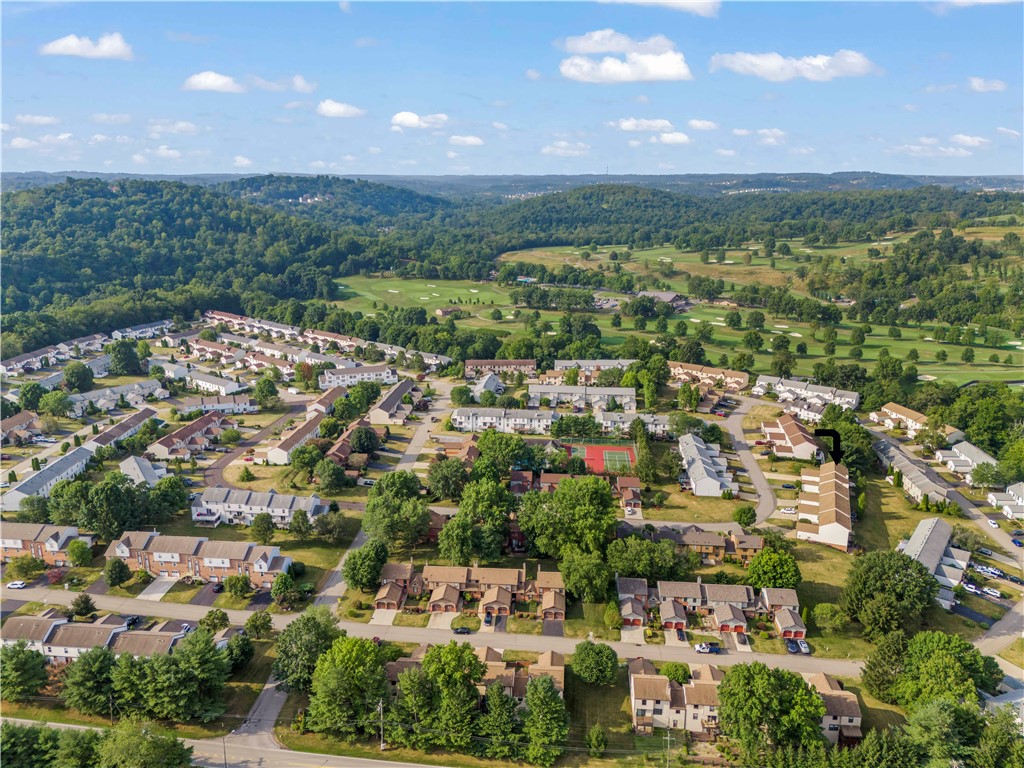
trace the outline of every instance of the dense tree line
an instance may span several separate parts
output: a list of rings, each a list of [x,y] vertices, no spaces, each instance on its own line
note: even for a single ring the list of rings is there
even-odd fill
[[[148,722],[143,720],[123,720],[115,727],[105,731],[58,729],[40,725],[27,726],[5,721],[0,726],[0,746],[4,754],[4,763],[11,768],[149,768],[155,766],[162,768],[186,768],[192,764],[192,749],[173,736],[162,734]]]

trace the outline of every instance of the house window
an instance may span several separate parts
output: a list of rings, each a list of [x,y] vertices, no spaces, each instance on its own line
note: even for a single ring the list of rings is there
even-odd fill
[[[836,731],[840,730],[838,725],[829,725],[829,731]]]
[[[660,708],[655,707],[653,711],[653,714],[657,716],[657,715],[661,715],[664,711]]]

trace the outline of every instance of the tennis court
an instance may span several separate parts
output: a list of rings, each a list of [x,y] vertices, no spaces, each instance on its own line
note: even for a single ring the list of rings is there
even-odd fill
[[[617,445],[573,445],[567,446],[571,456],[582,458],[592,473],[599,474],[605,473],[616,474],[623,474],[628,473],[636,460],[634,446],[619,444]]]

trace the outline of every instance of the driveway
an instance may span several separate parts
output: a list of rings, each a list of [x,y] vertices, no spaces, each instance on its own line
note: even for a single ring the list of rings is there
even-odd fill
[[[644,630],[644,626],[623,626],[621,629],[621,643],[631,643],[639,645],[645,645]]]
[[[993,619],[977,611],[975,611],[961,604],[957,604],[953,609],[953,613],[980,624],[982,623],[990,625],[993,623]]]
[[[665,638],[665,645],[671,647],[680,647],[689,648],[689,643],[685,639],[681,640],[678,637],[675,629],[666,629],[664,634]]]
[[[212,606],[218,595],[212,591],[215,584],[209,583],[202,587],[202,588],[199,592],[191,601],[191,605],[206,606]]]
[[[450,630],[453,620],[460,614],[453,612],[442,613],[440,612],[434,612],[429,615],[427,629],[439,629]]]
[[[0,619],[3,619],[29,602],[24,600],[3,600],[0,606]]]
[[[91,595],[106,595],[109,589],[109,588],[103,576],[100,576],[97,580],[85,588],[84,592]]]
[[[300,402],[290,403],[285,413],[273,422],[254,434],[246,436],[234,449],[225,454],[214,454],[217,458],[209,465],[203,471],[205,485],[210,488],[218,486],[233,487],[225,481],[223,471],[226,467],[234,461],[241,458],[248,449],[256,446],[262,440],[273,434],[274,430],[281,427],[289,418],[297,418],[305,412],[306,400]]]
[[[489,626],[481,618],[481,626],[479,631],[482,633],[506,633],[506,621],[504,616],[492,616],[492,622]]]
[[[375,609],[369,622],[370,625],[391,626],[393,623],[399,611],[394,609]]]
[[[776,500],[773,492],[746,439],[742,425],[743,417],[754,405],[761,404],[760,400],[738,395],[730,395],[731,398],[737,400],[740,404],[720,423],[731,435],[732,446],[740,462],[747,471],[746,479],[754,487],[758,498],[756,506],[757,518],[755,525],[760,525],[772,515],[776,508]]]
[[[542,636],[555,637],[564,637],[564,620],[543,620],[542,629]]]
[[[272,603],[272,598],[269,590],[260,590],[253,596],[246,607],[246,610],[254,611],[268,609]]]
[[[143,592],[138,595],[138,599],[152,601],[159,602],[179,579],[172,577],[157,577]]]

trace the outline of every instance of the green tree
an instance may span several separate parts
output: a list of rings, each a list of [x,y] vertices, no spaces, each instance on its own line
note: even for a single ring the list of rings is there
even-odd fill
[[[527,455],[527,449],[524,439],[518,435],[501,433],[489,428],[480,435],[477,446],[482,457],[490,458],[503,477],[507,477],[512,467],[519,464]]]
[[[158,480],[146,499],[146,505],[152,522],[169,520],[171,516],[187,507],[189,502],[189,492],[181,477],[174,475],[169,475]]]
[[[907,638],[901,630],[880,637],[875,647],[867,657],[862,675],[862,679],[868,691],[881,701],[894,704],[897,700],[897,686],[903,673],[907,646]]]
[[[213,608],[199,621],[198,626],[204,628],[214,634],[226,628],[231,624],[228,615],[224,610],[217,608]]]
[[[142,371],[141,363],[139,359],[137,346],[131,341],[124,338],[113,342],[107,347],[107,351],[111,358],[109,368],[112,375],[121,376],[141,375]]]
[[[742,342],[743,346],[753,352],[759,352],[764,346],[764,340],[761,334],[755,330],[750,330],[745,333]]]
[[[255,654],[255,648],[248,634],[244,634],[239,633],[231,636],[224,650],[227,659],[232,673],[236,672],[248,666]]]
[[[391,743],[410,747],[414,749],[425,750],[434,744],[438,732],[434,729],[439,695],[432,682],[420,668],[411,668],[399,673],[396,699],[388,715],[387,730],[387,740]]]
[[[50,506],[48,499],[41,496],[26,496],[20,500],[16,518],[16,522],[45,524],[52,521],[49,510]]]
[[[271,586],[271,595],[274,600],[280,604],[287,605],[294,600],[297,589],[294,581],[291,575],[285,572],[277,574]]]
[[[241,599],[246,597],[251,591],[251,584],[248,576],[243,574],[234,574],[225,578],[223,582],[226,592],[234,597]]]
[[[253,393],[258,405],[262,408],[274,408],[280,403],[280,399],[277,387],[272,380],[265,377],[260,377],[253,389]]]
[[[289,532],[296,536],[298,539],[303,541],[310,537],[312,530],[312,526],[309,520],[308,515],[305,511],[300,509],[295,511],[289,526]]]
[[[274,662],[273,671],[274,675],[287,690],[306,692],[310,690],[313,674],[318,658],[330,648],[335,639],[344,635],[343,631],[339,630],[329,608],[325,606],[314,606],[309,608],[281,632],[277,645],[277,656]]]
[[[618,668],[618,656],[611,646],[587,640],[577,645],[573,656],[572,669],[573,674],[586,683],[593,685],[609,685],[614,682]]]
[[[940,699],[921,703],[910,715],[905,730],[909,739],[918,749],[929,766],[947,765],[954,766],[968,764],[981,735],[983,722],[978,706]]]
[[[575,546],[569,545],[562,550],[562,558],[559,564],[567,592],[585,602],[595,603],[603,601],[607,595],[612,572],[599,553],[585,553]]]
[[[563,480],[552,494],[528,493],[522,498],[519,519],[520,526],[531,540],[535,548],[544,555],[557,557],[566,544],[573,543],[585,552],[603,552],[615,524],[615,509],[609,484],[603,478],[588,476]]]
[[[260,544],[266,546],[272,542],[277,529],[272,516],[270,513],[259,513],[253,519],[250,529],[250,534],[255,541]]]
[[[962,362],[969,364],[973,363],[975,360],[975,351],[972,347],[967,347],[962,350],[961,357]]]
[[[865,633],[869,638],[877,638],[901,629],[902,623],[902,617],[895,597],[888,593],[881,593],[869,599],[862,606],[859,615],[859,620],[864,627]]]
[[[458,751],[467,751],[471,745],[476,729],[478,694],[476,686],[482,678],[485,668],[470,645],[451,642],[445,645],[434,646],[425,654],[422,665],[423,671],[437,692],[436,731],[435,743],[442,748]]]
[[[459,407],[470,405],[473,401],[472,390],[467,385],[461,385],[452,388],[450,395],[451,402],[454,406]]]
[[[418,498],[421,488],[419,477],[413,472],[406,470],[401,470],[384,474],[369,491],[369,500],[379,497],[389,496],[399,500]]]
[[[938,584],[924,566],[903,553],[885,550],[872,552],[855,559],[846,580],[840,599],[840,605],[852,619],[859,621],[861,612],[865,604],[878,594],[889,594],[894,598],[898,610],[907,624],[913,624],[932,603],[938,591]]]
[[[529,679],[526,692],[527,712],[523,730],[526,741],[525,760],[531,764],[549,767],[563,754],[563,746],[569,733],[569,720],[564,700],[560,697],[551,677],[546,675]]]
[[[291,455],[291,464],[297,471],[304,472],[308,479],[312,479],[313,474],[315,469],[323,458],[323,454],[317,446],[310,443],[308,443],[295,449]]]
[[[937,631],[920,632],[909,640],[904,658],[904,669],[896,691],[898,697],[908,705],[936,698],[949,698],[960,701],[976,700],[976,689],[993,692],[1002,678],[1002,672],[993,658],[982,654],[968,642],[959,636]]]
[[[376,432],[372,429],[368,427],[360,427],[353,431],[350,440],[352,451],[356,453],[367,454],[375,453],[380,447],[380,440]]]
[[[112,694],[112,673],[116,660],[112,651],[105,646],[98,646],[83,653],[64,669],[62,678],[63,688],[60,695],[66,706],[87,714],[104,715],[110,711]]]
[[[519,758],[522,748],[522,739],[520,735],[521,721],[516,701],[504,692],[504,686],[499,682],[494,682],[486,690],[486,710],[479,720],[479,732],[484,741],[484,754],[489,758],[497,760],[515,760]]]
[[[319,481],[319,490],[324,494],[335,494],[343,488],[346,480],[345,472],[342,468],[329,459],[323,458],[318,461],[313,469],[313,473]]]
[[[847,624],[848,619],[844,611],[837,605],[833,603],[819,603],[814,606],[813,613],[814,623],[824,635],[832,635],[843,631]]]
[[[796,559],[791,553],[766,547],[753,558],[749,566],[746,581],[755,588],[762,589],[767,587],[795,589],[803,580]]]
[[[28,554],[24,554],[11,558],[6,565],[5,570],[5,575],[12,580],[30,581],[36,578],[45,568],[45,562]]]
[[[223,444],[233,446],[238,444],[242,439],[240,431],[234,428],[230,428],[223,431],[219,437],[220,442]]]
[[[439,498],[457,500],[461,498],[462,492],[468,480],[468,474],[464,463],[459,459],[455,457],[432,461],[428,469],[428,483],[432,492]]]
[[[120,473],[110,473],[102,480],[90,488],[85,518],[78,523],[83,527],[92,530],[102,539],[113,539],[126,530],[136,530],[146,522],[146,504],[142,490],[136,487],[127,476]]]
[[[41,385],[33,381],[26,383],[19,388],[19,397],[18,402],[22,409],[28,411],[37,411],[39,406],[40,399],[46,394],[46,391]]]
[[[798,674],[780,669],[772,669],[759,662],[749,664],[739,664],[729,668],[718,689],[720,706],[719,710],[723,732],[739,742],[747,759],[751,760],[770,747],[777,749],[792,746],[807,745],[822,741],[820,724],[826,710],[821,699]]]
[[[251,470],[247,463],[242,469],[240,473],[238,478],[240,482],[250,482],[256,479],[256,476]]]
[[[114,557],[107,560],[104,568],[103,575],[104,579],[109,587],[117,587],[132,578],[132,573],[127,564],[119,558]]]
[[[246,621],[244,627],[247,634],[257,639],[270,634],[272,627],[272,618],[268,610],[259,610],[252,613]]]
[[[381,571],[388,558],[388,546],[383,540],[372,538],[357,549],[350,550],[345,559],[343,573],[346,583],[365,592],[374,591],[379,587]]]
[[[185,746],[182,741],[172,736],[164,735],[150,723],[128,719],[120,721],[100,742],[97,750],[98,760],[95,768],[187,768],[192,765],[193,748]]]
[[[745,528],[753,525],[756,521],[756,511],[754,507],[750,505],[743,505],[734,510],[732,517],[733,520]]]
[[[312,678],[312,685],[307,722],[312,731],[350,739],[358,735],[368,735],[376,732],[377,726],[376,710],[378,701],[388,696],[388,686],[384,667],[388,659],[380,646],[367,638],[341,637],[336,639],[328,650],[318,659]]]
[[[474,550],[473,543],[475,532],[473,522],[467,514],[458,513],[445,524],[438,535],[438,554],[453,565],[468,565],[472,559]]]
[[[661,666],[660,672],[671,680],[680,684],[685,684],[690,680],[691,674],[688,664],[680,662],[668,662]]]
[[[63,374],[63,383],[65,388],[70,392],[78,392],[83,393],[93,389],[93,371],[83,363],[78,361],[72,361],[65,366]]]
[[[48,681],[47,658],[39,652],[28,648],[25,640],[20,640],[12,645],[0,645],[0,699],[15,703],[25,701],[37,695],[40,690]]]
[[[67,416],[71,409],[71,400],[67,393],[60,390],[55,390],[45,394],[39,399],[38,410],[42,413],[58,418]]]

